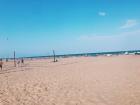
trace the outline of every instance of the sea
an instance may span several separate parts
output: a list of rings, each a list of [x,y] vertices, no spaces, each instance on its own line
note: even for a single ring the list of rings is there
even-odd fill
[[[45,59],[54,58],[54,56],[57,58],[62,58],[75,57],[88,56],[86,57],[90,56],[94,57],[99,56],[112,56],[117,55],[115,56],[120,55],[140,55],[140,50],[133,50],[129,51],[119,51],[107,52],[103,52],[89,53],[85,53],[75,54],[71,54],[57,55],[58,54],[55,55],[51,54],[53,55],[45,56],[37,56],[23,57],[16,57],[15,59],[22,59],[20,58],[29,59]],[[3,59],[9,59],[10,60],[11,59],[12,60],[15,58],[0,58]]]
[[[40,56],[26,57],[23,58],[32,58],[30,59],[37,58],[51,58],[55,56],[55,57],[60,58],[76,57],[85,56],[94,56],[92,57],[101,56],[107,56],[120,55],[140,55],[140,50],[133,50],[129,51],[120,51],[106,52],[101,52],[91,53],[87,53],[73,54],[69,54],[59,55],[55,54],[57,55],[44,56]]]

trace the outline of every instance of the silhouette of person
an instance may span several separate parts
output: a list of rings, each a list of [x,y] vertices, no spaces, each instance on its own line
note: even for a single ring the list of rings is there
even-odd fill
[[[24,64],[24,59],[22,57],[21,63]]]

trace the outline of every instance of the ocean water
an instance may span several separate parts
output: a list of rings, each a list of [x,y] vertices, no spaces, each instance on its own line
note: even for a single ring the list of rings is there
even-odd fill
[[[106,52],[92,53],[86,53],[76,54],[72,54],[60,55],[56,55],[57,58],[61,58],[74,57],[87,56],[95,56],[93,57],[97,56],[101,56],[104,55],[105,56],[118,55],[127,55],[131,54],[135,55],[135,54],[140,53],[140,50],[133,50],[131,51],[118,51],[110,52]],[[52,58],[53,56],[54,55],[50,56],[43,56],[29,57],[30,58]],[[139,55],[140,54],[138,54],[138,55]]]
[[[118,51],[110,52],[106,52],[92,53],[86,53],[78,54],[74,54],[60,55],[56,55],[56,57],[65,57],[63,58],[68,57],[72,57],[85,56],[99,56],[106,55],[104,56],[118,55],[130,55],[131,54],[136,55],[140,55],[140,50],[135,50],[133,51]]]
[[[140,55],[140,50],[133,50],[131,51],[120,51],[108,52],[104,52],[92,53],[88,53],[74,54],[59,55],[56,55],[56,58],[64,58],[73,57],[88,56],[94,56],[92,57],[101,56],[105,56],[120,55],[128,55],[132,54],[135,55]],[[22,58],[26,59],[24,58],[29,59],[41,59],[39,58],[46,59],[52,58],[55,56],[52,55],[50,56],[40,56],[26,57],[20,57]],[[10,59],[14,59],[12,58],[7,58]],[[17,58],[15,59],[19,59],[21,58]],[[4,59],[6,59],[5,57]]]

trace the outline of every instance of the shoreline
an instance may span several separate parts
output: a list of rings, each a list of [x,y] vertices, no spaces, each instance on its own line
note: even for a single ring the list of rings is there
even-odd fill
[[[140,55],[140,50],[129,50],[125,51],[117,51],[103,52],[88,53],[83,53],[69,54],[65,54],[55,55],[56,57],[61,58],[65,58],[77,56],[101,56],[105,55],[103,56],[112,55]],[[21,58],[28,59],[33,59],[42,58],[46,58],[50,59],[54,56],[52,55],[48,55],[50,56],[30,56],[26,57],[24,56],[20,57],[16,57],[16,59],[23,59]],[[10,59],[11,60],[15,58],[10,58],[12,57],[8,58],[1,58],[4,59]]]

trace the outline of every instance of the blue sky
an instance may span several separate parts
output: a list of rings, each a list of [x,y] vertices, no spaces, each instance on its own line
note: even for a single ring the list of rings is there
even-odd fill
[[[11,57],[14,50],[17,52],[17,56],[25,56],[44,55],[48,55],[52,54],[52,49],[56,50],[57,54],[81,53],[88,52],[114,51],[123,50],[140,50],[140,12],[140,0],[0,0],[0,46],[1,44],[0,51],[0,57]]]

